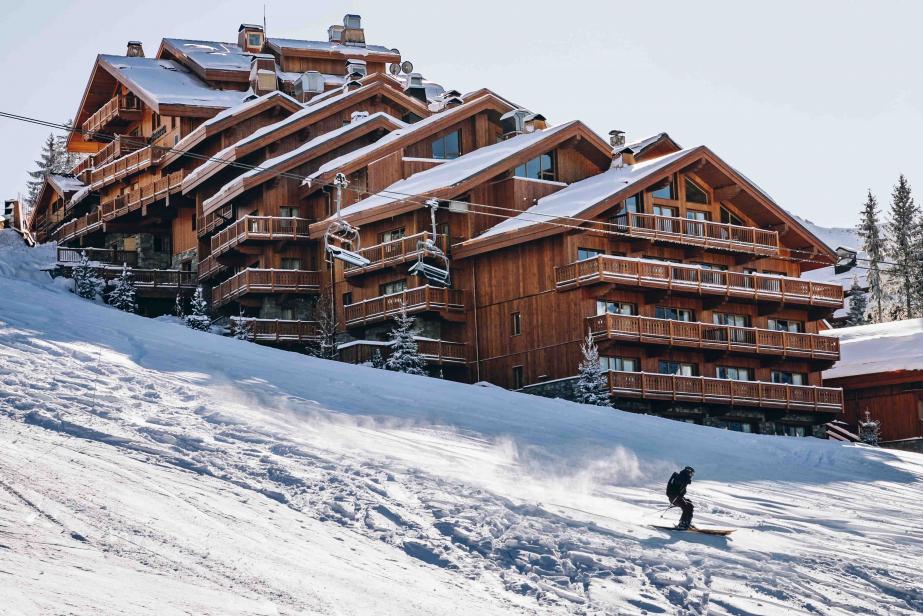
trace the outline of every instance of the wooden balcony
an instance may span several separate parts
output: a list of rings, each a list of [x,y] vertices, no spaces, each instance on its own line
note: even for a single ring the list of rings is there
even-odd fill
[[[467,347],[466,343],[417,338],[418,351],[427,363],[435,365],[443,365],[452,364],[463,365],[467,363]],[[355,364],[360,364],[372,361],[376,349],[386,359],[390,353],[390,345],[383,343],[376,343],[369,341],[357,341],[340,348],[338,352],[340,361]]]
[[[169,295],[174,294],[181,290],[193,290],[197,287],[196,272],[176,270],[135,269],[131,269],[136,289],[143,295]],[[122,267],[118,265],[99,268],[96,273],[105,281],[109,283],[119,276],[122,272]]]
[[[94,133],[102,133],[114,125],[123,125],[141,120],[142,114],[142,108],[140,100],[132,95],[120,95],[112,98],[85,121],[83,123],[81,128],[85,133],[88,140],[105,140],[109,135],[97,135]]]
[[[176,194],[180,191],[185,172],[181,170],[160,178],[137,189],[116,197],[100,204],[99,210],[101,211],[102,220],[107,222],[167,198],[170,194]]]
[[[612,220],[618,230],[631,236],[656,241],[662,241],[699,246],[709,249],[716,249],[763,255],[778,255],[780,251],[779,236],[777,232],[758,228],[739,226],[730,224],[702,221],[640,213],[625,213]]]
[[[304,240],[309,240],[308,228],[312,221],[308,219],[289,217],[245,216],[233,224],[211,237],[211,255],[217,257],[247,242],[262,242]]]
[[[95,154],[90,157],[92,168],[98,168],[114,160],[132,153],[141,149],[146,146],[144,138],[122,135],[117,135],[110,142]]]
[[[433,237],[431,232],[423,232],[396,240],[379,244],[360,250],[359,254],[369,260],[369,265],[362,267],[347,264],[345,268],[344,273],[347,277],[398,265],[418,258],[419,253],[418,244]],[[445,252],[447,243],[445,235],[437,235],[436,240],[436,245]]]
[[[90,173],[90,185],[92,190],[97,190],[104,186],[147,168],[154,162],[152,149],[148,146],[93,169]]]
[[[321,273],[317,271],[269,269],[245,269],[215,287],[212,299],[216,307],[227,303],[249,294],[267,294],[316,293],[320,291]]]
[[[399,313],[403,307],[409,313],[417,313],[431,311],[463,315],[465,310],[464,303],[464,294],[462,290],[435,287],[427,285],[392,294],[377,297],[344,306],[346,326],[356,326],[386,320]]]
[[[219,209],[204,216],[197,217],[197,236],[201,238],[208,235],[213,231],[234,219],[233,206],[229,204]]]
[[[588,326],[596,340],[612,340],[729,352],[834,361],[839,360],[839,340],[834,337],[747,327],[741,327],[613,314],[587,317]]]
[[[607,375],[608,386],[613,397],[682,401],[707,404],[756,407],[774,409],[840,413],[843,408],[843,389],[746,381],[739,381],[711,378],[631,372],[609,371]]]
[[[67,267],[72,267],[78,264],[84,254],[91,263],[96,263],[112,265],[119,265],[126,264],[130,267],[135,267],[138,262],[138,253],[135,251],[127,251],[98,248],[73,248],[57,246],[57,264]]]
[[[231,317],[231,329],[233,333],[241,323],[245,322],[249,325],[250,339],[256,342],[271,343],[281,343],[300,342],[305,343],[315,340],[319,335],[318,323],[313,321],[247,318]]]
[[[200,259],[198,265],[198,280],[201,281],[212,277],[227,269],[227,267],[216,260],[213,256],[209,255]]]
[[[59,243],[65,243],[72,240],[89,234],[101,229],[103,224],[101,216],[100,209],[96,210],[60,226],[53,232],[53,239]]]
[[[732,299],[838,308],[843,306],[843,290],[841,285],[815,282],[791,277],[713,270],[687,265],[611,256],[600,256],[555,268],[556,289],[562,291],[580,286],[609,283],[634,288],[651,288],[698,295],[720,295]]]

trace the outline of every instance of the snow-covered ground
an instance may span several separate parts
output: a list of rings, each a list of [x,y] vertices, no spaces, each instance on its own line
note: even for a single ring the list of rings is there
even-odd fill
[[[923,456],[811,439],[747,435],[600,408],[318,360],[187,329],[167,320],[147,320],[76,298],[34,268],[53,257],[47,248],[28,250],[0,234],[0,613],[199,614],[617,614],[917,614],[923,610],[919,573],[923,564]],[[679,518],[675,509],[660,517],[668,473],[688,464],[698,470],[691,491],[698,525],[738,529],[729,539],[651,529]]]

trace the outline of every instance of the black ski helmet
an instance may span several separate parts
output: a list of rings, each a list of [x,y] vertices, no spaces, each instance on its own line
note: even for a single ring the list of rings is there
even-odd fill
[[[695,470],[690,466],[686,466],[683,470],[688,473],[688,474],[693,475],[695,474]]]

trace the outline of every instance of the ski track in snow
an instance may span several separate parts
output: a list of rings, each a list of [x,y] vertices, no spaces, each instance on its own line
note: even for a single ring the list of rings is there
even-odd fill
[[[921,456],[773,437],[746,436],[603,410],[623,423],[627,437],[600,452],[595,442],[575,438],[561,447],[588,448],[588,455],[570,459],[537,437],[517,439],[515,431],[528,409],[500,418],[504,431],[443,423],[444,414],[409,411],[426,403],[398,399],[394,389],[375,390],[376,379],[403,379],[422,396],[469,396],[472,407],[499,397],[508,405],[571,413],[570,424],[590,423],[598,409],[322,362],[126,315],[75,298],[37,278],[23,281],[0,269],[0,583],[9,613],[391,613],[760,614],[917,614],[923,610],[919,571],[923,561]],[[673,430],[700,456],[737,444],[714,465],[741,464],[741,476],[716,468],[691,487],[698,525],[738,528],[731,538],[676,534],[649,528],[678,518],[674,510],[658,518],[666,475],[676,462],[669,446],[656,446],[658,435]],[[331,410],[324,388],[288,386],[292,363],[345,394],[342,409]],[[759,475],[760,464],[777,464],[782,472],[822,473],[816,482]],[[212,371],[243,357],[253,362],[221,375]]]

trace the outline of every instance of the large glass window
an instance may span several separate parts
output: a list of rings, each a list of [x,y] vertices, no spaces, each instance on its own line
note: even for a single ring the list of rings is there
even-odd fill
[[[600,365],[603,371],[614,371],[637,372],[640,368],[640,361],[636,358],[632,358],[612,356],[600,356]]]
[[[534,179],[554,181],[556,178],[553,153],[544,154],[516,167],[513,176]]]
[[[282,258],[280,262],[280,268],[284,270],[297,270],[301,269],[301,259],[295,258]]]
[[[580,261],[594,258],[601,255],[605,254],[604,251],[597,249],[582,248],[578,248],[578,254],[577,258],[579,262]]]
[[[661,374],[665,374],[687,376],[698,376],[698,366],[695,364],[664,360],[659,360],[658,371]]]
[[[721,222],[725,224],[730,224],[740,226],[745,226],[744,221],[735,215],[725,208],[721,206],[720,210]]]
[[[617,314],[621,315],[632,316],[637,314],[637,309],[635,304],[626,302],[620,302],[601,300],[597,300],[596,304],[597,308],[596,315],[609,314]]]
[[[401,280],[393,281],[381,284],[379,287],[379,295],[389,295],[403,292],[406,288],[406,280]]]
[[[716,366],[716,377],[720,379],[724,379],[740,381],[753,381],[753,372],[750,368],[726,366]]]
[[[786,331],[796,333],[803,332],[804,328],[803,322],[787,319],[780,319],[770,318],[768,321],[768,328],[772,330],[781,331]]]
[[[655,186],[651,191],[652,196],[655,198],[673,200],[677,199],[675,176],[671,176],[669,179],[665,180],[665,183]]]
[[[300,213],[300,209],[298,207],[286,206],[279,207],[280,217],[299,217]]]
[[[432,158],[437,159],[453,159],[457,158],[461,155],[460,138],[460,131],[455,131],[437,139],[432,142]]]
[[[402,226],[401,228],[395,229],[388,231],[383,232],[379,234],[379,243],[384,243],[394,241],[403,238],[405,234],[405,230]]]
[[[773,383],[797,385],[808,385],[808,379],[807,374],[784,371],[773,370],[771,373],[771,380]]]
[[[709,203],[708,193],[694,182],[691,178],[686,177],[684,182],[686,201],[692,203],[705,204]]]
[[[694,320],[694,314],[692,310],[665,306],[656,306],[655,318],[691,322]]]

